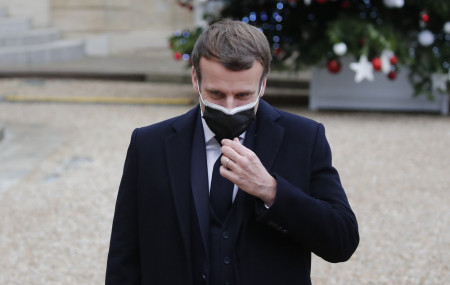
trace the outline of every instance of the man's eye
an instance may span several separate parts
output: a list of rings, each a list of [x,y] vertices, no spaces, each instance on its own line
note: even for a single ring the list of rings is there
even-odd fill
[[[210,94],[216,96],[220,96],[222,93],[219,91],[211,91]]]

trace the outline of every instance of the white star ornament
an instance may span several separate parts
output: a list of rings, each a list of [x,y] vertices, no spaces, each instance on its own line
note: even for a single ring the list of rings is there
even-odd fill
[[[373,69],[372,63],[368,60],[366,55],[362,55],[359,60],[359,62],[354,62],[349,65],[350,69],[351,69],[356,72],[355,77],[355,82],[358,83],[365,79],[372,81],[374,80]]]

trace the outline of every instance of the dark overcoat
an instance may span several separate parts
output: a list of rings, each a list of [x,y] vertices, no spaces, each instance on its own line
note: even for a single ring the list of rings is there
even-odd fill
[[[312,120],[276,109],[261,99],[253,132],[247,134],[246,140],[252,140],[252,148],[266,168],[277,179],[277,192],[274,204],[267,211],[260,200],[240,190],[232,207],[239,207],[238,230],[233,234],[235,238],[235,262],[238,284],[246,285],[283,284],[310,284],[311,252],[330,262],[342,262],[350,258],[359,243],[357,220],[350,207],[336,170],[332,165],[331,153],[323,125]],[[106,284],[111,285],[143,284],[170,285],[208,284],[209,216],[207,179],[203,132],[198,130],[201,109],[197,106],[185,114],[153,125],[137,129],[133,132],[126,159],[115,210],[107,265]]]

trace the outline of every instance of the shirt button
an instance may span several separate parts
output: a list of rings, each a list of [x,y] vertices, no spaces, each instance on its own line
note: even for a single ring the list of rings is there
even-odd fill
[[[224,231],[222,235],[224,239],[228,239],[230,236],[229,232],[225,231]]]
[[[224,262],[227,266],[231,261],[229,257],[225,257],[224,260]]]

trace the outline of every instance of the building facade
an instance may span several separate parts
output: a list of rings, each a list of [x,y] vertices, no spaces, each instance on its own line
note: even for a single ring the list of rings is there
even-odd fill
[[[56,28],[60,31],[63,38],[70,39],[80,39],[85,40],[86,52],[92,55],[106,55],[148,48],[158,48],[167,47],[167,39],[174,31],[185,28],[191,28],[195,26],[195,13],[180,6],[176,0],[13,0],[0,0],[0,6],[6,9],[9,17],[30,18],[34,27],[39,28],[51,27]]]

